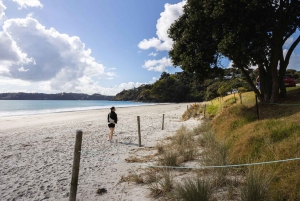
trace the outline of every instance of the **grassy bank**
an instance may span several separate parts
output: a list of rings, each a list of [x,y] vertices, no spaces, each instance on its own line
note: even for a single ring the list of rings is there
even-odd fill
[[[213,117],[211,122],[212,130],[217,142],[225,144],[228,149],[228,163],[233,164],[248,163],[279,160],[300,157],[300,88],[290,88],[287,97],[278,104],[266,104],[258,103],[259,113],[259,121],[253,92],[244,93],[242,96],[242,105],[239,100],[235,102],[232,95],[226,97],[219,101],[214,100],[212,105],[217,108],[217,112],[206,111]],[[267,193],[270,200],[300,200],[300,161],[287,162],[267,165],[260,165],[259,168],[264,177],[271,178]]]
[[[124,177],[122,181],[133,182],[147,187],[156,200],[166,200],[195,201],[199,200],[216,201],[295,201],[300,200],[300,160],[278,163],[261,165],[225,168],[198,168],[205,166],[225,166],[233,164],[240,164],[273,161],[300,157],[300,88],[289,88],[287,97],[278,104],[268,104],[258,103],[258,114],[256,104],[255,95],[251,91],[241,95],[230,95],[222,98],[218,98],[208,102],[190,104],[187,110],[182,116],[183,121],[193,118],[201,120],[199,126],[191,130],[182,126],[174,135],[157,144],[155,154],[151,156],[151,161],[157,166],[164,166],[159,168],[155,167],[140,169]],[[137,158],[133,161],[146,163],[150,161],[149,157]],[[184,169],[182,167],[192,167]]]

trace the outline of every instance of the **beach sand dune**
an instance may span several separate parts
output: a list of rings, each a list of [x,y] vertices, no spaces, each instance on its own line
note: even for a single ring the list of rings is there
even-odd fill
[[[125,182],[120,182],[121,177],[136,166],[126,163],[124,159],[136,150],[154,146],[166,137],[174,134],[177,129],[182,125],[192,128],[198,125],[200,121],[192,120],[183,122],[179,120],[186,108],[187,104],[162,104],[164,105],[145,106],[122,108],[116,108],[119,120],[115,130],[114,143],[107,142],[108,136],[107,118],[108,110],[96,110],[26,116],[4,117],[0,119],[0,149],[1,153],[0,162],[0,200],[68,200],[70,185],[73,157],[76,130],[83,130],[83,135],[79,182],[76,200],[153,200],[144,189]],[[137,127],[137,115],[141,118],[142,148],[138,148]],[[104,188],[108,191],[102,195],[96,193],[99,188]],[[165,113],[165,128],[162,132],[162,117]]]

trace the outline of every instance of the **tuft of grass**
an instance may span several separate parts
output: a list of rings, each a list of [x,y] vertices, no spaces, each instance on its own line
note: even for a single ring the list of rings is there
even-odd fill
[[[178,161],[178,153],[174,151],[166,151],[168,152],[164,152],[161,157],[158,158],[158,165],[165,166],[178,166],[177,159]]]
[[[211,128],[210,122],[206,120],[205,120],[195,128],[193,130],[193,134],[195,135],[199,135],[209,131]]]
[[[197,154],[197,150],[195,145],[193,144],[195,143],[186,143],[185,146],[178,146],[177,151],[178,151],[178,155],[182,157],[182,161],[180,163],[193,160],[196,158]],[[179,165],[179,162],[178,163]]]
[[[163,196],[172,191],[173,187],[173,177],[170,172],[165,170],[165,171],[162,172],[162,176],[160,179],[148,184],[148,189],[149,187],[152,196],[156,197]]]
[[[198,178],[194,179],[186,179],[183,184],[179,184],[175,189],[175,193],[173,197],[173,200],[188,201],[210,201],[212,197],[212,192],[210,184],[207,182]]]
[[[164,145],[162,143],[158,143],[156,146],[156,147],[158,154],[163,154],[165,152]]]
[[[248,173],[246,177],[246,183],[241,189],[241,197],[242,201],[265,201],[269,200],[268,193],[268,191],[270,183],[270,179],[263,174],[260,169],[255,169],[251,168]]]
[[[187,128],[186,126],[181,126],[176,132],[176,133],[173,137],[171,142],[173,145],[184,146],[188,144],[192,141],[193,141],[193,136],[194,136],[192,132],[188,129]]]

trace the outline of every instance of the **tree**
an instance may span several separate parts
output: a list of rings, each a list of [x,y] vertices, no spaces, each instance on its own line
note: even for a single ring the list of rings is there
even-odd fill
[[[300,41],[300,35],[294,41],[286,53],[283,50],[283,46],[287,40],[293,35],[300,26],[300,2],[297,0],[266,0],[264,1],[254,0],[188,0],[185,6],[183,15],[171,25],[168,36],[174,40],[173,46],[169,54],[175,66],[180,66],[184,71],[195,72],[199,74],[201,79],[208,78],[210,74],[215,73],[218,69],[218,63],[221,57],[225,56],[232,60],[236,68],[240,69],[248,83],[261,100],[274,102],[278,100],[279,96],[279,89],[282,96],[285,96],[285,87],[283,83],[283,79],[291,54]],[[257,90],[250,75],[250,68],[253,64],[258,66],[261,83],[261,91]]]

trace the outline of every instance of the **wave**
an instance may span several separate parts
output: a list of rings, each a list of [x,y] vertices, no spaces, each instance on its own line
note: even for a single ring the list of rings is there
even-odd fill
[[[81,107],[67,108],[53,109],[49,109],[31,110],[27,110],[9,111],[1,111],[0,116],[0,117],[19,116],[35,115],[42,114],[58,113],[67,112],[83,111],[92,110],[107,109],[111,107],[112,106],[97,106]],[[116,105],[117,108],[136,107],[141,106],[152,105],[156,105],[155,103],[151,103],[147,104],[144,103],[142,104],[121,105]]]

